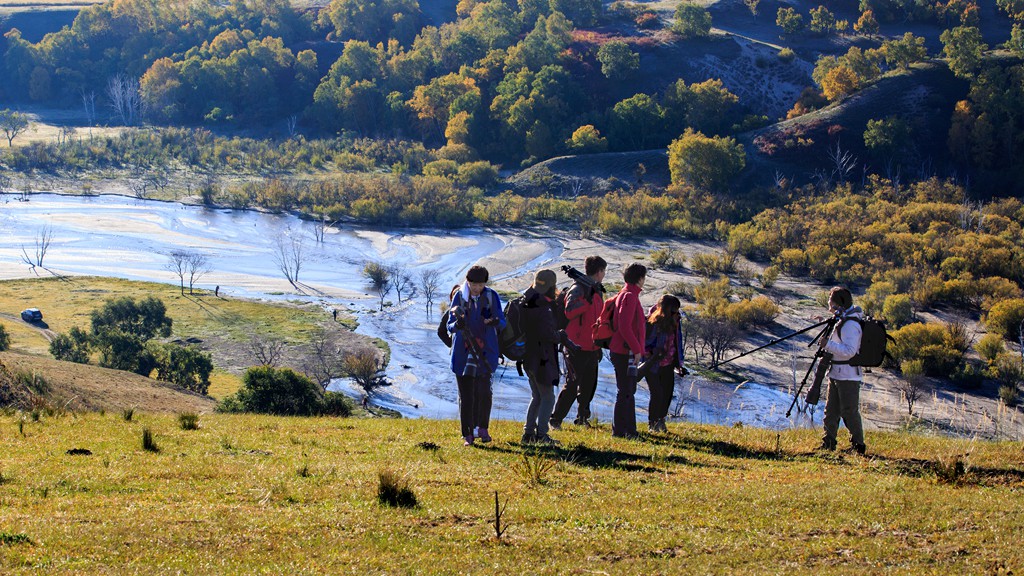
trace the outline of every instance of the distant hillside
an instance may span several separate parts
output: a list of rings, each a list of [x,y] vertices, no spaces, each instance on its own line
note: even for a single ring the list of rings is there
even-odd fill
[[[0,396],[9,395],[9,399],[0,397],[0,405],[9,403],[23,409],[32,408],[31,396],[38,395],[54,406],[77,410],[119,410],[132,407],[144,412],[211,412],[216,402],[211,398],[183,390],[171,385],[127,372],[5,351],[0,357]],[[40,376],[45,382],[41,390],[29,394],[10,379],[18,372]]]

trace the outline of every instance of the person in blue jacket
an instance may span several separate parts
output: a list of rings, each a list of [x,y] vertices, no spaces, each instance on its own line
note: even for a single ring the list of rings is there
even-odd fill
[[[473,266],[468,270],[465,284],[451,299],[448,329],[452,335],[451,368],[456,376],[459,396],[461,431],[465,446],[471,446],[476,438],[485,443],[492,441],[488,431],[492,400],[491,376],[498,367],[499,356],[498,335],[505,328],[506,323],[499,295],[492,289],[485,286],[490,277],[487,269],[481,266]]]
[[[667,432],[666,420],[673,396],[676,374],[685,375],[680,306],[679,299],[671,295],[664,295],[648,315],[645,346],[646,360],[643,367],[650,394],[650,403],[648,413],[650,432]]]

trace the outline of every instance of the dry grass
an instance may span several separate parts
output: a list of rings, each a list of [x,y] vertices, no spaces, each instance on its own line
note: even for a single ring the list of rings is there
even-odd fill
[[[562,463],[548,471],[546,484],[526,484],[509,468],[522,457],[518,423],[497,422],[491,427],[496,441],[488,448],[462,448],[456,422],[313,419],[206,415],[199,431],[181,431],[174,415],[141,415],[138,423],[126,423],[114,415],[91,414],[25,423],[25,436],[0,434],[3,471],[12,481],[0,487],[0,530],[26,536],[0,553],[0,573],[114,573],[129,565],[134,573],[343,573],[357,567],[363,573],[514,573],[575,574],[582,566],[595,573],[727,573],[740,574],[829,572],[980,573],[1023,564],[1024,551],[1017,545],[1024,504],[1019,444],[954,441],[892,433],[869,433],[870,460],[842,452],[827,456],[814,455],[815,431],[783,431],[777,453],[775,431],[690,425],[672,426],[673,433],[641,442],[615,441],[605,432],[582,429],[561,434],[574,448],[552,450]],[[399,470],[415,489],[417,508],[381,508],[377,502],[380,470]],[[959,486],[937,482],[930,463],[966,448],[971,452],[971,474]],[[493,539],[494,490],[509,502],[502,521],[511,526],[499,543]],[[161,453],[144,453],[138,441],[143,425],[159,438]],[[71,445],[92,450],[88,458],[63,456]],[[438,451],[422,450],[422,443],[437,443]],[[13,431],[14,414],[1,424]]]

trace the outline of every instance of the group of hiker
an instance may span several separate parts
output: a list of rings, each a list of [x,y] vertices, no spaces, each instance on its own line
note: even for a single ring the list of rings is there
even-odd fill
[[[587,257],[582,273],[570,267],[564,267],[574,282],[568,289],[558,292],[556,271],[540,269],[525,292],[503,308],[499,293],[488,287],[489,273],[483,266],[470,267],[464,283],[453,288],[449,308],[441,322],[451,339],[451,367],[458,383],[461,433],[465,445],[490,442],[489,425],[492,397],[491,378],[502,356],[515,361],[529,380],[531,396],[521,439],[522,444],[558,445],[548,431],[560,429],[573,404],[577,403],[575,426],[590,426],[599,365],[606,347],[615,370],[617,392],[611,429],[615,437],[638,438],[634,398],[639,378],[646,378],[650,391],[649,430],[666,431],[665,421],[673,395],[676,374],[685,374],[680,319],[680,300],[666,294],[650,311],[645,311],[639,299],[648,271],[640,262],[628,265],[623,272],[624,285],[620,292],[605,301],[603,283],[609,264],[600,256]],[[556,398],[564,365],[565,385]]]
[[[488,287],[489,271],[480,265],[469,268],[464,283],[452,287],[449,307],[443,316],[437,333],[451,346],[451,367],[458,385],[461,435],[465,446],[490,442],[489,425],[492,400],[492,377],[502,357],[513,362],[528,379],[531,393],[520,443],[558,446],[548,432],[560,429],[574,402],[578,406],[573,424],[583,427],[591,426],[591,406],[597,386],[598,368],[606,348],[615,373],[616,393],[612,422],[612,436],[630,439],[638,438],[635,399],[638,380],[645,379],[650,392],[648,431],[667,432],[666,421],[674,393],[676,375],[685,375],[680,300],[667,293],[647,312],[639,300],[647,278],[647,268],[639,263],[628,264],[622,272],[623,288],[606,300],[603,285],[608,265],[599,255],[586,258],[583,273],[567,265],[562,268],[574,281],[569,288],[558,292],[556,271],[545,269],[537,271],[530,287],[503,307],[499,293]],[[840,419],[850,429],[852,449],[863,455],[866,450],[859,411],[859,393],[863,370],[855,358],[861,346],[863,317],[848,288],[836,287],[831,290],[828,305],[838,327],[823,341],[819,354],[828,353],[830,361],[822,450],[835,450]],[[564,365],[565,384],[556,398],[556,392],[562,379]]]

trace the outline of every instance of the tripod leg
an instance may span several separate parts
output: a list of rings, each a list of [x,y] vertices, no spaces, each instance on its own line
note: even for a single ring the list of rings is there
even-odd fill
[[[806,373],[799,388],[796,392],[789,408],[786,413],[786,417],[789,418],[795,405],[796,405],[799,398],[811,374],[814,370],[819,358],[816,354]]]

